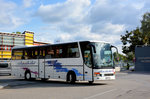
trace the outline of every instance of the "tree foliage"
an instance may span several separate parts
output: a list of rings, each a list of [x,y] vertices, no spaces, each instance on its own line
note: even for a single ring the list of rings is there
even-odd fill
[[[12,32],[12,33],[21,34],[21,32],[17,31],[16,32]]]
[[[21,32],[17,31],[16,34],[21,34]]]
[[[138,27],[134,30],[129,32],[127,30],[126,33],[123,37],[121,34],[121,40],[123,44],[122,51],[123,49],[123,53],[127,54],[131,52],[135,53],[134,52],[135,50],[135,46],[138,45],[143,45],[143,43],[142,39],[143,41],[142,36],[142,32],[140,32],[140,30]]]
[[[127,61],[126,55],[125,57],[124,55],[114,52],[113,55],[115,63],[116,62],[121,61],[125,61],[123,62]]]
[[[141,22],[141,32],[143,33],[142,37],[143,35],[143,43],[146,44],[150,44],[150,39],[149,41],[150,35],[150,13],[145,13],[143,16],[143,20]]]
[[[146,13],[143,15],[143,19],[141,21],[141,27],[137,27],[136,29],[129,32],[130,31],[126,31],[125,35],[121,35],[121,40],[123,44],[122,49],[124,54],[126,54],[129,60],[132,60],[134,56],[135,48],[136,45],[146,45],[150,44],[150,13]]]

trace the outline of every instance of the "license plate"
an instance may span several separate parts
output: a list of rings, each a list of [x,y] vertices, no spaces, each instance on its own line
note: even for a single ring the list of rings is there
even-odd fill
[[[110,77],[107,77],[104,79],[109,80],[110,80]]]

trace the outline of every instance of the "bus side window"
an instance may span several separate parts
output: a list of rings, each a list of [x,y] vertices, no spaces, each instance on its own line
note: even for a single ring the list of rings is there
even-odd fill
[[[50,58],[54,58],[54,49],[51,48],[53,47],[48,47],[46,50],[46,54],[45,58],[48,58],[46,59]]]
[[[62,46],[58,46],[57,48],[56,46],[55,52],[56,50],[55,54],[55,58],[63,58],[63,51]]]
[[[39,50],[39,57],[40,59],[44,59],[45,57],[45,51],[46,53],[45,48],[43,48]]]
[[[38,49],[35,49],[34,52],[34,59],[38,59]]]
[[[90,50],[85,50],[84,53],[84,61],[85,65],[87,65],[90,69],[92,66],[91,57]]]
[[[20,60],[22,58],[23,54],[23,50],[13,50],[12,57],[13,60],[17,59],[15,60]]]
[[[43,58],[43,50],[39,50],[39,57],[40,59]]]
[[[33,59],[33,54],[32,56],[33,52],[32,54],[32,49],[26,49],[24,52],[24,59]]]
[[[70,58],[76,58],[80,57],[79,51],[77,43],[72,43],[74,44],[70,44],[66,47],[68,48],[67,51],[67,56],[65,57]]]
[[[25,59],[32,59],[30,57],[32,53],[28,50],[25,50]]]

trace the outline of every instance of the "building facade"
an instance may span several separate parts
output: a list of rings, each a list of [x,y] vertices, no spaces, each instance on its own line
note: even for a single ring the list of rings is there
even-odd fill
[[[145,72],[150,72],[150,46],[136,46],[135,49],[135,71],[145,71],[143,72],[147,71]]]
[[[34,43],[34,34],[33,32],[25,31],[21,34],[9,33],[4,33],[0,32],[0,67],[1,65],[5,66],[7,62],[8,63],[10,61],[11,57],[11,51],[12,47],[17,46],[29,45],[33,45]]]

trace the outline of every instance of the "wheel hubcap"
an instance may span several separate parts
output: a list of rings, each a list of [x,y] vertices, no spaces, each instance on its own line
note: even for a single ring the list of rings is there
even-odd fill
[[[30,79],[30,74],[28,72],[26,75],[27,80],[28,79]]]
[[[72,81],[72,75],[70,75],[70,81]]]

